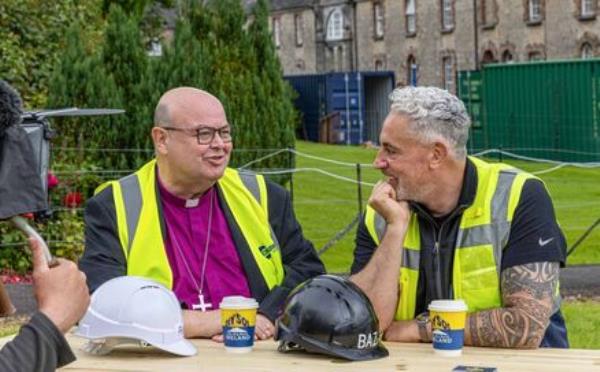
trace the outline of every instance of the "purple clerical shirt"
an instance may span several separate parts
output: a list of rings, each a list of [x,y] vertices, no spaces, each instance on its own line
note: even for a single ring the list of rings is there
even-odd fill
[[[157,175],[160,198],[166,227],[165,246],[168,258],[173,275],[173,290],[180,302],[184,303],[189,310],[199,303],[199,289],[203,281],[202,291],[205,303],[211,303],[209,310],[217,309],[223,297],[234,295],[250,297],[250,292],[247,279],[240,258],[233,241],[226,218],[219,202],[216,187],[212,187],[198,199],[186,200],[173,195],[166,189]],[[202,268],[205,252],[210,205],[212,200],[213,204],[212,222],[205,270],[203,272]]]

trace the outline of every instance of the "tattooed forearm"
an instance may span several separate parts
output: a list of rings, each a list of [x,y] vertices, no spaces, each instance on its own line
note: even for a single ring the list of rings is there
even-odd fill
[[[533,348],[538,347],[544,335],[554,308],[554,292],[558,284],[559,270],[559,263],[549,262],[541,262],[512,267],[504,270],[501,275],[501,289],[504,307],[470,314],[465,331],[465,343],[474,346],[480,346]]]

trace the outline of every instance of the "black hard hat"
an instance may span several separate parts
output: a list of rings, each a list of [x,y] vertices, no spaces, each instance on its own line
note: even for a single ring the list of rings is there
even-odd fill
[[[331,275],[321,275],[306,281],[298,286],[292,291],[287,299],[282,316],[277,319],[277,331],[276,340],[280,341],[278,350],[282,352],[298,349],[316,353],[331,355],[351,360],[368,360],[388,356],[388,352],[381,342],[381,333],[379,329],[378,319],[368,298],[352,281]]]

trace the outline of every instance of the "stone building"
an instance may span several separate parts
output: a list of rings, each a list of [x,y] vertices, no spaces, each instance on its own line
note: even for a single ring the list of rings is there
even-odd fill
[[[513,62],[534,60],[587,58],[600,55],[600,22],[597,17],[599,10],[598,0],[271,0],[273,37],[286,75],[359,70],[393,70],[398,84],[435,85],[456,91],[456,71],[477,69],[480,64],[492,62]]]

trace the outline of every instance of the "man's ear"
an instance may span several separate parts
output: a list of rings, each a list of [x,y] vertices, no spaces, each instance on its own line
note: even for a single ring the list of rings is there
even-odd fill
[[[447,144],[443,142],[436,141],[433,145],[430,155],[430,167],[433,169],[439,168],[447,158],[450,154],[450,150]]]
[[[154,145],[156,153],[167,154],[167,146],[168,136],[166,130],[158,127],[153,127],[151,131],[151,135]]]

